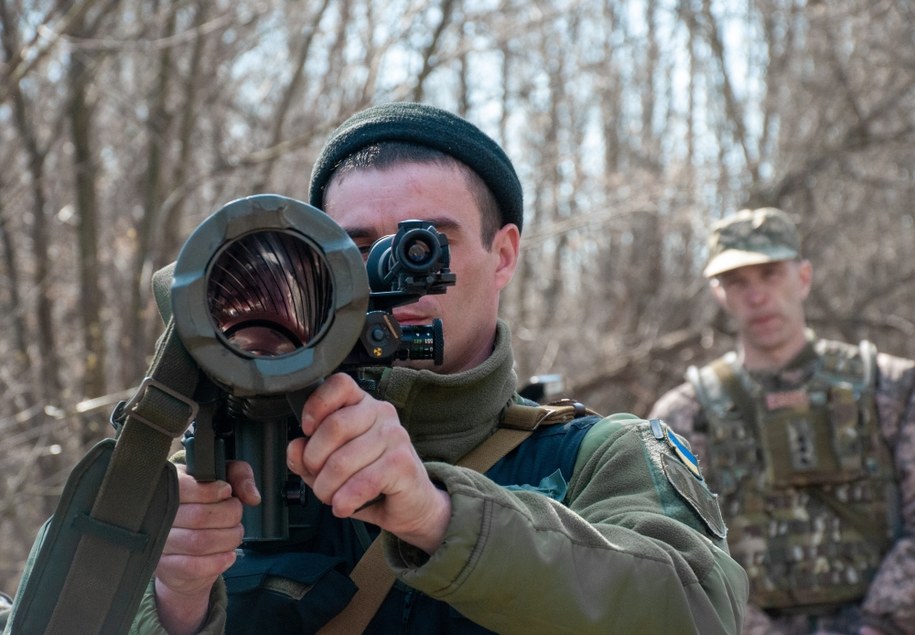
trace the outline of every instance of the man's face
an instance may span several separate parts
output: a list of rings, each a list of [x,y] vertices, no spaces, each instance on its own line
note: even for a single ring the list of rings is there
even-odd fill
[[[517,262],[520,235],[515,225],[506,225],[499,230],[489,248],[484,247],[481,238],[481,212],[464,174],[457,167],[427,163],[405,163],[379,169],[360,169],[332,178],[325,195],[325,212],[349,234],[364,253],[379,238],[396,232],[400,221],[411,219],[428,220],[448,236],[451,260],[450,268],[456,275],[456,284],[440,295],[425,295],[416,302],[393,309],[396,318],[403,325],[428,324],[435,318],[442,318],[444,327],[444,365],[434,368],[437,372],[452,373],[473,368],[486,359],[492,351],[500,290],[510,281]],[[413,362],[411,366],[433,368],[430,362]]]
[[[813,269],[808,261],[787,260],[742,267],[720,274],[712,286],[716,298],[729,315],[735,320],[740,338],[748,355],[757,353],[770,357],[781,349],[797,347],[804,339],[805,318],[803,304],[809,293]]]

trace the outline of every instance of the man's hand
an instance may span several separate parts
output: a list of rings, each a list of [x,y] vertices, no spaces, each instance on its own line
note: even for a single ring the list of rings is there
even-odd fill
[[[302,412],[302,429],[307,438],[297,438],[290,442],[287,454],[288,467],[303,478],[319,499],[332,507],[337,517],[353,517],[379,526],[431,554],[441,545],[451,512],[450,497],[432,483],[392,405],[375,399],[359,388],[354,379],[345,374],[339,373],[327,378],[309,397]]]
[[[217,578],[234,563],[236,556],[235,550],[241,543],[244,533],[241,521],[243,504],[258,504],[260,500],[250,466],[245,462],[234,461],[227,464],[227,482],[219,481],[207,483],[198,482],[186,472],[185,466],[178,466],[180,505],[155,573],[155,584],[157,607],[161,623],[172,635],[196,632],[206,618],[211,588]]]

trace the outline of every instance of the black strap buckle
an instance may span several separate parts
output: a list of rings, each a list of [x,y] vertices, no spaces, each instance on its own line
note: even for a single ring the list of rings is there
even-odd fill
[[[119,430],[125,418],[130,417],[137,420],[160,433],[173,438],[178,436],[194,422],[197,417],[199,406],[197,402],[178,392],[161,382],[148,376],[143,379],[136,392],[129,401],[119,403],[112,415],[112,424]],[[183,428],[177,431],[169,430],[155,423],[138,411],[138,406],[147,393],[148,389],[155,389],[187,406],[188,412]]]

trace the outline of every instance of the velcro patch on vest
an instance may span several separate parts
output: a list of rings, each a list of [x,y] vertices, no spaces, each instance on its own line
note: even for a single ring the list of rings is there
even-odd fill
[[[663,471],[668,480],[677,492],[698,515],[713,534],[722,539],[726,538],[727,530],[716,496],[704,486],[680,460],[672,455],[664,453],[660,456]]]
[[[790,391],[772,392],[765,395],[766,406],[769,411],[787,408],[803,408],[809,406],[810,400],[808,394],[805,390],[794,390]]]

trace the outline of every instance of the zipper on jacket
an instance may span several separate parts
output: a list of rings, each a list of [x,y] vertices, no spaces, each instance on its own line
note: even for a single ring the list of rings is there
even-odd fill
[[[407,587],[404,596],[402,616],[402,633],[409,633],[409,628],[412,618],[413,608],[415,604],[417,591],[411,587]]]

